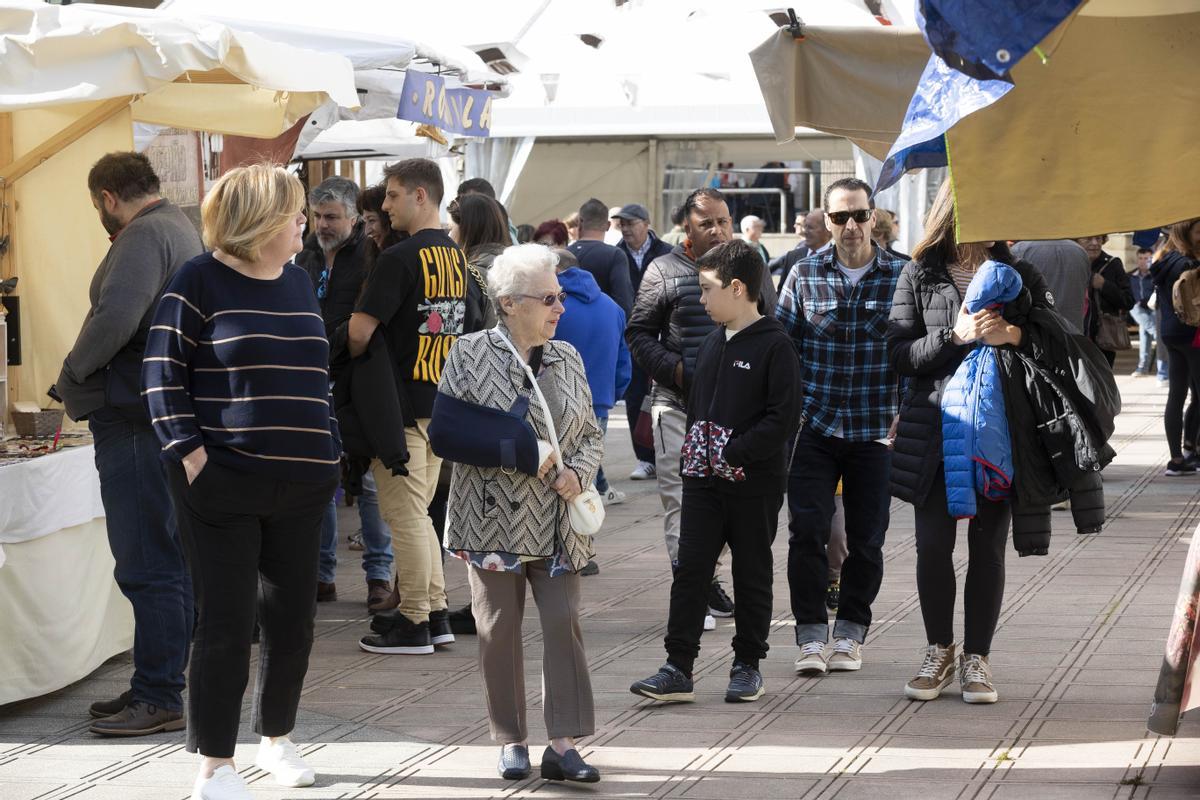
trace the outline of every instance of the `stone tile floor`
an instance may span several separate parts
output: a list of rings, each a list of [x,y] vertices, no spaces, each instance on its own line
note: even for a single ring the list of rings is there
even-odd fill
[[[911,510],[895,503],[886,554],[886,572],[862,672],[820,677],[796,677],[786,586],[786,527],[776,541],[776,596],[771,653],[763,666],[768,694],[752,706],[722,703],[732,624],[726,620],[704,638],[696,705],[659,707],[628,694],[628,685],[660,665],[670,576],[661,541],[660,509],[653,484],[624,481],[633,463],[619,408],[609,435],[609,471],[630,501],[610,510],[609,523],[597,541],[601,574],[585,580],[584,622],[596,700],[598,732],[584,742],[584,755],[604,772],[601,784],[584,787],[498,780],[475,664],[475,641],[465,636],[449,651],[426,657],[380,656],[360,652],[355,643],[366,627],[362,573],[344,535],[358,527],[354,509],[341,509],[340,602],[320,606],[316,642],[295,737],[320,776],[316,787],[284,791],[251,766],[255,740],[246,726],[237,758],[256,798],[739,798],[1030,800],[1034,798],[1165,800],[1200,797],[1200,717],[1193,713],[1173,740],[1146,734],[1146,721],[1187,544],[1200,519],[1200,480],[1161,477],[1167,455],[1160,427],[1165,392],[1153,379],[1120,379],[1126,405],[1115,438],[1119,458],[1105,472],[1110,520],[1101,535],[1076,536],[1067,513],[1055,513],[1055,535],[1049,557],[1009,558],[1005,605],[992,656],[1001,701],[993,706],[967,706],[955,691],[922,705],[904,700],[901,689],[919,662],[924,641],[915,585]],[[0,708],[0,800],[173,800],[187,796],[196,765],[178,733],[127,741],[104,741],[87,733],[86,707],[93,699],[115,695],[128,684],[129,657],[117,657],[80,682],[44,698]],[[543,736],[537,675],[542,642],[531,602],[525,635],[532,741]],[[464,568],[451,558],[446,565],[453,607],[467,600]],[[965,546],[959,548],[959,578],[965,569]]]

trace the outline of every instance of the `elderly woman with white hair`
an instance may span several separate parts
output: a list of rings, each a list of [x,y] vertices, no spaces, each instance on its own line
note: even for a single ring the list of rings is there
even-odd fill
[[[495,260],[488,274],[489,289],[498,315],[497,327],[457,339],[444,368],[438,392],[461,402],[515,415],[529,424],[539,440],[536,458],[525,459],[525,469],[454,464],[445,536],[446,550],[467,561],[473,608],[479,635],[479,659],[493,740],[502,744],[498,770],[505,779],[523,779],[531,773],[527,742],[522,624],[527,584],[531,585],[542,628],[544,715],[549,741],[540,765],[543,779],[598,782],[599,772],[585,763],[575,749],[574,738],[594,733],[593,698],[579,619],[580,593],[579,572],[593,554],[590,537],[578,535],[569,523],[568,502],[592,483],[602,460],[603,445],[581,356],[570,344],[553,339],[565,296],[556,276],[557,256],[541,244],[509,246]],[[551,412],[550,428],[525,366],[529,367]],[[557,435],[562,455],[561,470],[551,453],[552,429]]]

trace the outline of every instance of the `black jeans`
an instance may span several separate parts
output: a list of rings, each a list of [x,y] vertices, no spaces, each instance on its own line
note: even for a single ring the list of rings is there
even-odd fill
[[[782,498],[778,493],[755,497],[738,497],[713,488],[685,486],[683,490],[678,564],[672,582],[668,627],[665,643],[669,662],[690,675],[699,650],[709,591],[719,555],[726,544],[730,547],[735,605],[735,633],[732,644],[736,659],[756,668],[767,652],[773,600],[772,587],[773,561],[771,547],[776,534]]]
[[[1194,348],[1186,341],[1168,341],[1166,343],[1168,354],[1168,373],[1169,387],[1164,416],[1164,427],[1171,458],[1176,459],[1182,458],[1182,440],[1184,436],[1184,406],[1190,388],[1196,398],[1200,399],[1200,349]]]
[[[192,587],[160,455],[162,446],[148,422],[134,423],[113,408],[104,407],[89,414],[109,543],[115,562],[114,577],[124,596],[130,601],[134,616],[133,676],[130,684],[134,699],[176,712],[183,709],[182,693],[193,621]]]
[[[878,594],[883,574],[882,548],[889,522],[891,450],[879,442],[853,442],[821,435],[806,426],[797,436],[788,482],[789,526],[788,576],[797,643],[828,640],[828,614],[825,603],[828,574],[827,548],[838,480],[842,481],[848,554],[842,567],[839,610],[834,628],[834,638],[850,638],[863,643],[872,618],[871,605]]]
[[[968,566],[964,591],[964,629],[963,652],[985,656],[989,654],[1002,603],[1005,578],[1005,554],[1011,522],[1011,504],[1007,501],[994,502],[977,495],[977,516],[968,522]],[[956,580],[953,556],[959,520],[950,516],[947,503],[944,473],[940,467],[925,504],[914,508],[918,592],[928,643],[948,646],[954,641],[953,624],[956,596]]]
[[[248,673],[256,609],[261,628],[261,653],[252,715],[254,731],[264,736],[282,736],[293,730],[313,638],[317,574],[323,514],[338,483],[332,476],[327,485],[286,481],[230,469],[210,460],[189,487],[182,466],[170,466],[168,475],[193,578],[199,615],[192,651],[189,678],[187,751],[217,758],[233,758]]]

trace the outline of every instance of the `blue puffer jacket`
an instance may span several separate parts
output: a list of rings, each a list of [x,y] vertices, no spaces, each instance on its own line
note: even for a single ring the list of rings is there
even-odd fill
[[[1013,474],[1013,457],[1003,393],[1003,376],[994,347],[980,344],[966,356],[944,390],[942,400],[943,455],[948,508],[952,516],[960,519],[975,517],[977,493],[994,502],[1010,497]],[[1022,279],[1013,267],[994,261],[987,261],[978,269],[967,290],[964,305],[969,313],[975,313],[985,308],[1000,306],[1015,299],[1022,289]]]

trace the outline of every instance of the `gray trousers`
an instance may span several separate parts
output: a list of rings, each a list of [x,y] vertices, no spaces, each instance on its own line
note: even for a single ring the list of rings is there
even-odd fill
[[[580,585],[577,573],[550,578],[546,560],[525,563],[523,573],[482,570],[472,566],[467,568],[479,641],[479,660],[493,741],[503,744],[523,742],[528,738],[522,631],[527,583],[531,586],[540,619],[543,639],[542,678],[543,712],[549,739],[587,736],[594,732],[594,703],[579,619]]]

